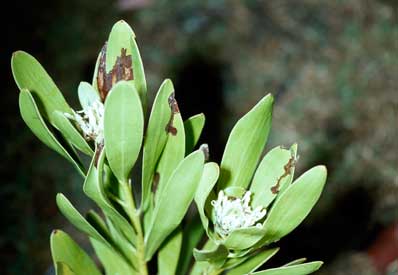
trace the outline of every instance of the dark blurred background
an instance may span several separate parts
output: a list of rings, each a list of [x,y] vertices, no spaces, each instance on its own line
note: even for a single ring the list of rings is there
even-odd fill
[[[136,34],[144,63],[151,99],[164,78],[169,77],[175,82],[177,98],[184,118],[203,111],[207,118],[202,142],[209,142],[211,158],[219,161],[228,135],[234,122],[269,91],[276,97],[272,132],[266,149],[298,142],[300,158],[297,175],[316,164],[327,164],[329,172],[328,184],[322,198],[306,221],[288,237],[281,241],[281,251],[275,262],[280,263],[306,256],[311,260],[323,259],[326,263],[317,274],[327,275],[370,274],[395,274],[393,260],[398,257],[398,0],[292,1],[216,0],[161,1],[149,0],[41,0],[37,1],[12,1],[2,10],[7,21],[2,24],[1,63],[1,143],[2,147],[0,201],[1,212],[0,259],[0,274],[45,274],[50,268],[49,236],[52,229],[61,227],[72,233],[79,242],[86,244],[83,236],[72,229],[58,211],[55,204],[55,193],[65,192],[82,211],[91,207],[81,192],[81,178],[66,161],[40,143],[23,123],[18,112],[18,91],[11,76],[10,59],[13,51],[23,49],[37,57],[61,89],[72,106],[77,108],[77,87],[80,80],[91,81],[95,60],[114,22],[122,18],[130,23]]]

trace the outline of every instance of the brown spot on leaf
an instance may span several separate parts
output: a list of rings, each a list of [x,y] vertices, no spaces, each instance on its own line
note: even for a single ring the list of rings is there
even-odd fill
[[[168,124],[166,125],[166,129],[165,129],[167,133],[171,133],[174,137],[177,133],[177,129],[173,126],[174,116],[177,113],[179,113],[179,108],[177,102],[175,98],[175,94],[173,93],[169,96],[168,101],[171,111],[171,115]]]
[[[97,78],[97,85],[100,95],[102,102],[104,102],[107,95],[113,86],[115,84],[119,81],[124,80],[133,80],[132,58],[131,55],[126,55],[127,51],[124,47],[121,50],[121,55],[117,57],[116,61],[112,69],[107,74],[106,69],[106,58],[107,44],[106,42],[101,51],[98,69]]]
[[[171,123],[169,122],[166,128],[166,132],[169,133],[170,133],[174,136],[176,136],[177,132],[177,129],[172,125],[172,121]]]
[[[179,108],[177,102],[175,98],[175,94],[174,92],[169,96],[168,101],[169,105],[173,114],[178,113],[179,113]]]
[[[154,193],[156,193],[160,178],[160,174],[157,172],[156,171],[153,178],[152,191]]]
[[[284,166],[284,174],[283,174],[279,177],[277,182],[276,185],[275,185],[271,187],[271,191],[273,194],[277,194],[279,191],[281,180],[291,174],[291,169],[295,166],[296,162],[296,158],[293,156],[291,156],[291,157],[288,161]]]
[[[98,161],[104,146],[103,142],[99,144],[98,144],[96,149],[95,154],[94,164],[97,169],[98,165]]]

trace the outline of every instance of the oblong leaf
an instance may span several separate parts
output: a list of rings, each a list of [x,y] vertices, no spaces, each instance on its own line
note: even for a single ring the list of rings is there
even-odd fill
[[[104,119],[104,140],[106,151],[106,155],[112,170],[119,181],[127,182],[131,170],[139,154],[143,137],[143,129],[144,121],[141,103],[135,87],[131,84],[124,81],[120,81],[112,89],[105,102]]]
[[[179,261],[182,242],[182,237],[183,237],[181,228],[177,228],[166,240],[160,248],[158,253],[158,257],[157,261],[158,265],[158,274],[167,275],[175,275],[176,273],[178,262]]]
[[[221,171],[218,187],[218,191],[229,186],[240,186],[246,189],[252,177],[262,152],[266,143],[271,125],[273,97],[269,94],[268,94],[250,111],[238,121],[232,130],[227,142],[220,167]]]
[[[325,166],[316,166],[306,172],[301,176],[290,186],[286,190],[276,201],[270,211],[267,218],[264,223],[265,235],[260,244],[267,244],[278,240],[292,231],[300,224],[309,213],[319,198],[326,182],[327,172]]]
[[[65,100],[58,88],[42,66],[34,57],[27,53],[22,51],[18,51],[13,54],[11,62],[12,72],[17,85],[20,90],[27,89],[36,97],[40,100],[41,107],[43,107],[43,116],[49,119],[52,124],[53,121],[53,112],[57,110],[66,113],[71,113],[71,109]]]
[[[115,246],[122,248],[123,253],[128,256],[128,261],[129,265],[131,265],[133,269],[137,269],[139,265],[137,256],[137,252],[135,248],[132,244],[134,244],[134,242],[130,241],[129,237],[126,237],[124,232],[117,226],[113,223],[111,219],[107,218],[106,223],[113,240],[114,240]]]
[[[282,266],[290,266],[304,263],[307,259],[305,258],[300,258],[298,259],[297,259],[287,263],[284,265]]]
[[[91,238],[94,239],[103,244],[102,246],[106,246],[115,256],[122,257],[128,261],[131,253],[132,252],[125,249],[125,245],[116,247],[112,236],[107,231],[103,230],[100,232],[79,213],[70,202],[63,194],[59,193],[56,197],[57,205],[63,215],[67,218],[70,223],[74,225],[77,229],[86,234]]]
[[[173,129],[168,135],[167,141],[164,148],[159,160],[155,171],[156,177],[156,182],[157,186],[153,188],[155,193],[155,204],[156,204],[160,194],[167,183],[174,170],[178,165],[184,158],[185,154],[185,134],[183,122],[182,118],[180,113],[173,113],[171,123],[168,127],[173,127]]]
[[[203,129],[205,122],[205,117],[203,113],[201,113],[193,116],[184,121],[184,127],[186,136],[186,140],[185,144],[186,148],[185,150],[186,154],[188,154],[193,151],[193,150],[199,139]]]
[[[180,223],[188,209],[189,206],[193,199],[195,191],[199,183],[203,169],[204,163],[204,158],[203,153],[199,151],[195,151],[184,159],[175,170],[164,188],[155,207],[151,224],[145,236],[146,250],[146,258],[147,260],[151,259],[154,253],[165,239]]]
[[[80,82],[79,86],[78,87],[78,97],[82,108],[85,109],[89,108],[96,101],[100,101],[100,98],[98,93],[89,83],[85,82]]]
[[[208,250],[199,250],[195,248],[193,251],[193,255],[194,255],[196,261],[200,261],[215,262],[226,259],[228,255],[228,249],[223,245],[217,245],[214,249]]]
[[[64,114],[58,111],[54,111],[56,112],[53,115],[53,122],[54,126],[58,129],[67,141],[69,142],[79,150],[84,153],[90,156],[94,155],[93,154],[93,151],[81,134],[72,124],[68,118],[66,118]]]
[[[98,80],[98,73],[99,67],[101,60],[101,56],[102,58],[103,54],[102,50],[101,50],[98,55],[96,61],[94,68],[93,76],[92,81],[92,86],[96,91],[99,95]]]
[[[198,187],[195,193],[195,200],[202,224],[206,232],[208,232],[208,228],[209,222],[208,218],[205,212],[206,203],[209,196],[214,187],[217,182],[219,175],[219,168],[217,164],[213,162],[209,162],[204,165],[203,173]]]
[[[137,43],[134,35],[132,42],[132,46],[133,68],[133,72],[134,76],[133,83],[135,85],[138,92],[140,96],[143,107],[144,113],[145,113],[147,102],[147,86],[146,79],[144,71],[144,67],[142,61]]]
[[[227,272],[227,275],[240,275],[250,273],[254,271],[260,267],[266,262],[274,256],[279,250],[279,248],[274,248],[266,250],[265,250],[258,253],[252,256],[242,263],[231,270]]]
[[[112,275],[113,274],[117,275],[118,274],[122,275],[123,274],[129,274],[133,275],[138,274],[136,270],[128,264],[110,249],[104,243],[100,242],[93,238],[90,238],[90,241],[93,247],[105,270],[106,274]]]
[[[193,266],[190,272],[191,275],[199,275],[208,274],[210,270],[214,270],[219,268],[225,263],[226,259],[227,258],[220,257],[220,260],[211,262],[207,261],[195,261]],[[203,251],[212,251],[217,248],[218,245],[215,243],[210,239],[208,239],[201,249]]]
[[[61,212],[68,220],[71,223],[78,229],[89,236],[98,240],[105,243],[108,247],[112,247],[105,238],[77,211],[71,203],[61,192],[56,195],[56,202],[58,207]]]
[[[160,87],[155,98],[149,119],[144,141],[143,150],[142,189],[142,208],[146,209],[150,200],[149,196],[151,189],[155,168],[167,140],[168,135],[167,126],[171,119],[172,111],[169,103],[169,99],[174,92],[174,88],[172,82],[167,78]]]
[[[106,215],[113,223],[115,225],[122,235],[124,235],[131,245],[135,245],[136,235],[134,230],[125,217],[118,212],[112,205],[106,195],[104,190],[103,179],[103,169],[104,165],[105,153],[106,148],[103,148],[99,155],[97,163],[95,158],[93,159],[86,177],[83,187],[85,194],[90,198],[103,210]]]
[[[230,249],[237,250],[243,250],[251,247],[259,241],[264,237],[265,233],[264,229],[261,227],[256,226],[252,226],[250,227],[244,228],[240,228],[233,231],[229,234],[223,242],[224,245]]]
[[[143,65],[135,38],[135,34],[129,25],[125,21],[121,20],[114,24],[110,33],[106,50],[106,72],[109,73],[117,66],[117,60],[125,59],[122,63],[126,64],[131,63],[132,76],[131,79],[123,79],[126,80],[130,80],[134,85],[141,99],[141,101],[145,110],[146,100],[146,83]]]
[[[60,262],[66,264],[70,268],[69,270],[74,272],[77,275],[89,274],[96,275],[101,275],[94,262],[79,246],[69,235],[64,232],[60,230],[54,230],[52,234],[50,239],[51,247],[51,251],[53,259],[54,264],[57,268],[60,266],[56,264]]]
[[[302,275],[306,275],[314,272],[320,268],[322,266],[323,262],[317,261],[315,262],[311,262],[303,264],[296,265],[284,267],[274,268],[252,273],[252,275]]]
[[[197,246],[202,238],[204,231],[201,222],[195,214],[186,224],[183,230],[183,238],[181,251],[176,275],[177,274],[186,274],[192,260],[193,249]]]
[[[267,153],[262,160],[259,165],[254,176],[250,189],[253,195],[251,204],[253,208],[260,206],[266,208],[273,200],[284,186],[290,184],[293,178],[293,174],[296,154],[291,152],[291,150],[285,149],[280,146],[278,146]]]
[[[63,147],[54,135],[49,129],[41,116],[39,110],[31,93],[28,90],[24,89],[20,92],[19,99],[19,106],[22,118],[27,125],[31,130],[39,139],[41,141],[49,147],[61,155],[74,165],[80,173],[80,174],[84,175],[83,169],[80,161],[76,158],[72,157],[70,153]]]

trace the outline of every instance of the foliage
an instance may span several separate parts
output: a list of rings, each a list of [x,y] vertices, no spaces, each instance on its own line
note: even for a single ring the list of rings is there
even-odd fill
[[[207,162],[204,146],[194,150],[204,124],[204,115],[197,115],[183,122],[177,103],[172,82],[166,79],[159,89],[149,115],[146,111],[147,101],[147,89],[144,71],[133,31],[123,20],[113,26],[107,42],[99,54],[92,83],[81,83],[78,92],[83,111],[72,110],[58,88],[35,58],[24,52],[15,52],[12,58],[12,69],[15,80],[21,92],[19,100],[21,115],[25,123],[40,140],[70,162],[84,178],[83,191],[103,212],[99,214],[92,210],[84,217],[63,194],[57,194],[57,205],[66,218],[78,229],[88,236],[106,274],[148,274],[148,262],[157,256],[158,274],[185,274],[192,254],[196,261],[190,270],[191,274],[276,274],[308,274],[318,269],[323,262],[304,263],[300,260],[281,267],[255,271],[279,250],[272,245],[296,228],[309,213],[319,198],[326,180],[325,166],[316,166],[294,181],[293,176],[297,155],[297,144],[288,149],[277,147],[261,158],[271,126],[273,96],[266,96],[236,123],[229,137],[220,166],[213,162]],[[99,269],[85,252],[64,232],[57,230],[51,235],[51,249],[57,274],[100,274]],[[192,249],[197,243],[185,243],[181,240],[199,241],[202,231],[190,224],[184,226],[182,222],[193,200],[197,206],[201,222],[208,239],[201,249]],[[137,166],[142,168],[141,185],[130,177]],[[92,159],[88,168],[81,160],[81,153]],[[136,199],[141,189],[141,201]]]

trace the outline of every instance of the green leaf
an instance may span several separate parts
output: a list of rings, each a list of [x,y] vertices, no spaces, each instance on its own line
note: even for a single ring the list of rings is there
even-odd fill
[[[132,83],[133,83],[141,99],[141,101],[145,110],[146,98],[146,82],[145,77],[144,70],[138,47],[135,40],[135,35],[133,31],[129,25],[125,21],[121,20],[115,23],[110,33],[106,53],[106,73],[110,72],[113,68],[116,62],[117,58],[121,56],[122,52],[122,48],[126,50],[126,56],[129,56],[132,61],[133,79]]]
[[[144,121],[140,99],[134,86],[124,81],[120,81],[114,86],[109,94],[105,103],[104,118],[104,140],[106,151],[106,155],[112,170],[120,182],[127,182],[132,168],[139,155],[143,137],[143,129]]]
[[[227,272],[227,275],[238,275],[251,273],[260,267],[266,262],[274,256],[279,250],[279,248],[273,248],[263,251],[262,251],[249,258],[238,266]]]
[[[98,95],[99,95],[99,91],[97,79],[98,75],[98,71],[101,59],[102,54],[102,50],[101,50],[98,55],[96,61],[95,65],[94,70],[92,81],[92,87],[94,88]]]
[[[76,275],[67,264],[61,262],[57,262],[55,266],[56,272],[57,275]]]
[[[167,141],[157,165],[155,173],[157,177],[157,187],[152,189],[155,189],[155,205],[158,201],[159,197],[162,193],[165,186],[173,172],[180,162],[184,159],[185,153],[185,135],[182,117],[181,117],[180,113],[174,113],[172,121],[172,126],[176,130],[171,132],[168,135]]]
[[[61,212],[68,220],[71,223],[78,229],[89,236],[105,243],[108,247],[112,247],[104,237],[85,219],[74,207],[71,203],[62,193],[58,193],[56,197],[56,202],[58,207]]]
[[[174,92],[174,88],[172,83],[168,78],[161,85],[154,101],[148,124],[145,135],[143,148],[142,191],[142,208],[147,209],[150,198],[149,197],[156,165],[166,143],[168,135],[167,126],[170,120],[172,113],[169,102],[169,98]]]
[[[280,146],[278,146],[267,153],[259,165],[253,179],[250,189],[253,195],[251,204],[253,208],[260,206],[267,208],[285,185],[289,185],[293,178],[294,167],[295,163],[296,153],[292,153],[291,150],[285,149]]]
[[[287,263],[284,265],[282,266],[289,266],[296,265],[304,263],[307,259],[305,258],[301,258],[297,259]]]
[[[176,271],[179,259],[181,249],[182,241],[182,237],[183,237],[181,228],[177,228],[166,240],[160,248],[158,255],[158,274],[167,275],[172,275],[176,274]]]
[[[93,159],[86,177],[83,187],[85,194],[95,202],[104,212],[109,219],[110,219],[120,232],[123,235],[128,239],[129,244],[135,245],[136,234],[134,230],[125,217],[120,214],[112,205],[107,197],[103,188],[103,169],[104,165],[105,153],[106,148],[103,148],[98,158],[97,164],[95,159]]]
[[[64,232],[60,230],[54,230],[51,236],[50,240],[51,246],[51,250],[54,264],[58,269],[59,265],[56,263],[64,263],[70,267],[69,272],[73,270],[76,275],[83,275],[88,274],[97,275],[101,275],[95,264],[89,256],[80,248],[78,244],[74,241]],[[58,275],[60,274],[57,272]]]
[[[204,231],[200,219],[198,219],[197,215],[194,215],[187,223],[183,230],[183,238],[181,251],[176,275],[177,274],[186,274],[188,270],[190,264],[192,260],[193,249],[198,245],[202,238]]]
[[[119,255],[119,257],[125,257],[127,260],[132,252],[125,249],[124,250],[125,244],[116,248],[115,243],[112,239],[115,236],[111,236],[108,231],[104,227],[99,233],[98,228],[96,228],[81,215],[74,207],[70,202],[63,194],[60,193],[56,195],[56,200],[58,207],[63,215],[67,218],[70,223],[74,225],[77,229],[91,237],[93,239],[95,239],[100,242],[105,246],[111,251],[116,255]],[[93,221],[93,215],[91,212],[90,217],[91,221]],[[98,226],[98,218],[96,223]]]
[[[145,236],[146,252],[146,258],[147,260],[151,259],[154,253],[170,233],[179,225],[187,211],[199,183],[202,174],[204,163],[204,158],[203,153],[199,151],[195,151],[184,159],[177,167],[168,181],[161,194],[159,194],[159,199],[155,207],[151,224]]]
[[[298,159],[297,150],[297,142],[290,147],[290,151],[292,158],[294,161],[292,159],[292,165],[290,171],[290,180],[283,182],[283,183],[280,187],[279,194],[278,192],[277,198],[283,194],[288,187],[289,187],[292,182],[294,177],[295,167],[297,163]]]
[[[195,193],[195,200],[202,224],[206,232],[208,232],[209,221],[206,215],[205,210],[207,200],[216,183],[219,176],[219,168],[217,164],[213,162],[205,163],[202,176],[198,187]]]
[[[260,101],[255,107],[239,120],[232,130],[225,149],[220,167],[221,171],[218,187],[218,191],[229,186],[240,186],[247,189],[267,140],[271,124],[273,97],[269,94]]]
[[[252,273],[254,275],[304,275],[312,273],[320,268],[323,263],[324,262],[317,261],[313,262],[302,264],[285,267],[274,268]]]
[[[79,101],[81,105],[82,108],[85,109],[89,108],[96,101],[101,101],[98,93],[89,83],[85,82],[80,82],[79,86],[78,87],[78,93]]]
[[[39,139],[41,141],[49,147],[61,155],[74,165],[80,173],[80,174],[84,175],[83,169],[80,161],[76,158],[72,157],[70,153],[63,147],[54,135],[49,129],[41,116],[32,94],[28,90],[24,89],[19,93],[19,106],[22,118],[27,125],[31,130]]]
[[[198,275],[209,274],[212,268],[217,268],[224,264],[225,260],[226,259],[223,259],[216,263],[212,263],[205,261],[195,261],[193,266],[190,272],[190,275]],[[216,244],[210,239],[208,239],[206,243],[203,245],[202,250],[206,251],[210,251],[213,250],[217,248],[217,244]]]
[[[228,255],[228,249],[223,245],[217,245],[214,249],[208,250],[199,250],[195,248],[193,251],[193,254],[196,261],[197,261],[218,262],[226,259]]]
[[[11,61],[12,72],[18,87],[21,91],[25,89],[31,91],[34,97],[39,100],[40,107],[43,107],[43,116],[48,119],[52,124],[53,120],[53,112],[57,110],[66,113],[71,113],[71,109],[65,100],[58,88],[42,66],[34,57],[27,53],[22,51],[18,51],[13,54]]]
[[[224,245],[230,249],[237,250],[243,250],[251,247],[263,238],[265,234],[265,232],[263,228],[255,226],[251,226],[251,227],[237,229],[231,232],[223,242]]]
[[[55,127],[59,130],[66,140],[76,147],[77,149],[90,156],[94,155],[93,154],[93,151],[88,144],[81,134],[72,124],[68,118],[66,118],[64,114],[58,111],[54,111],[56,112],[53,115],[54,123],[53,121],[54,127]]]
[[[103,236],[108,239],[112,239],[108,237],[111,235],[110,234],[108,229],[102,217],[93,210],[89,210],[86,215],[86,219],[89,224],[93,227]]]
[[[135,39],[133,39],[132,42],[132,48],[133,66],[133,70],[134,78],[133,82],[140,96],[143,107],[143,110],[146,110],[147,98],[147,87],[144,69],[138,46]]]
[[[246,191],[246,189],[238,186],[231,186],[229,187],[228,187],[223,190],[226,196],[229,196],[237,198],[241,198],[245,195]]]
[[[126,237],[123,231],[118,228],[108,217],[106,220],[110,235],[111,235],[116,247],[120,247],[123,252],[125,256],[127,256],[129,261],[128,262],[133,268],[137,269],[137,268],[139,264],[138,263],[137,252],[135,248],[132,244],[134,243],[129,240],[129,237]]]
[[[111,31],[109,35],[106,56],[106,71],[108,72],[112,70],[118,58],[121,54],[121,50],[124,49],[126,50],[126,55],[131,55],[131,43],[135,36],[134,32],[131,28],[124,20],[120,20],[114,24]]]
[[[136,270],[119,257],[108,247],[102,243],[93,238],[90,238],[90,241],[94,249],[104,268],[107,275],[120,275],[129,274],[133,275],[138,274]]]
[[[192,152],[199,139],[203,129],[205,122],[205,117],[203,113],[199,114],[191,117],[184,121],[184,125],[186,137],[186,145],[185,150],[186,154]]]
[[[325,166],[316,166],[305,173],[294,182],[286,190],[275,202],[268,215],[263,227],[266,233],[259,245],[271,243],[278,240],[292,231],[304,220],[320,197],[323,188],[326,181],[327,173]]]

